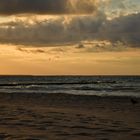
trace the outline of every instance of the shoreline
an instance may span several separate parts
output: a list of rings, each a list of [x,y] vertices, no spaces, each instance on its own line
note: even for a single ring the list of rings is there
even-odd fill
[[[122,107],[127,109],[128,107],[132,108],[136,106],[138,106],[140,109],[140,98],[126,96],[106,96],[80,95],[67,94],[59,93],[46,94],[42,93],[29,93],[31,94],[25,93],[26,94],[22,93],[0,93],[0,102],[15,104],[20,105],[28,104],[28,105],[32,104],[36,106],[47,106],[60,108],[64,107],[71,108],[81,108],[90,109],[94,106],[96,109],[100,106],[103,106],[100,108],[106,108],[111,109],[116,107],[121,109]],[[133,99],[138,103],[134,104],[132,103],[131,99]]]

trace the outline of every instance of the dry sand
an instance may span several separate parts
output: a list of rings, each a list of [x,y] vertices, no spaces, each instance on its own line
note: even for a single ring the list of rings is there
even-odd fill
[[[0,94],[0,140],[140,140],[140,99],[137,99],[138,103],[134,105],[131,103],[130,98],[126,97],[118,98],[120,97],[106,97],[84,96],[79,96],[59,94],[50,94],[46,95],[40,94]]]

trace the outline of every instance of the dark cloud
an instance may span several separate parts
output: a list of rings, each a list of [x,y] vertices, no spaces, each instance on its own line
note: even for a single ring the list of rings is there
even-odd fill
[[[96,3],[94,3],[98,0],[0,0],[0,14],[3,15],[7,15],[22,14],[26,14],[24,13],[31,14],[77,14],[84,13],[82,14],[93,13],[95,10],[96,12]]]
[[[41,49],[32,49],[28,50],[30,49],[26,49],[19,47],[18,46],[17,50],[22,52],[29,53],[46,53],[45,50]]]
[[[74,48],[81,49],[85,48],[84,44],[81,43],[79,44]]]
[[[60,17],[60,18],[52,20],[36,21],[34,21],[34,24],[30,24],[25,22],[19,21],[21,22],[11,22],[4,24],[0,26],[0,42],[3,43],[8,43],[19,44],[37,46],[46,46],[62,44],[69,44],[78,43],[78,45],[81,41],[88,40],[97,40],[101,41],[103,40],[107,40],[113,43],[113,44],[117,42],[123,42],[127,47],[127,43],[128,44],[135,47],[139,47],[140,45],[140,38],[139,40],[140,34],[140,13],[138,14],[134,14],[126,16],[122,16],[109,21],[103,13],[99,13],[95,16],[91,15],[92,16],[77,16],[69,18]]]
[[[134,14],[126,16],[123,16],[110,21],[107,21],[101,29],[101,33],[100,34],[103,38],[104,39],[110,40],[111,42],[115,42],[119,41],[123,42],[127,44],[131,44],[133,46],[139,46],[140,44],[140,25],[139,27],[140,23],[140,13],[138,14]]]
[[[14,23],[9,22],[9,26],[7,22],[6,25],[9,28],[4,28],[3,25],[0,29],[0,42],[7,43],[21,44],[28,45],[45,45],[56,44],[54,45],[61,44],[66,44],[78,42],[86,39],[93,38],[97,38],[97,34],[102,24],[105,19],[104,15],[100,14],[100,16],[80,16],[67,19],[63,18],[59,18],[54,20],[50,20],[38,21],[31,25],[22,21]]]
[[[13,14],[30,13],[34,13],[43,14],[47,13],[49,14],[64,13],[66,9],[65,8],[66,1],[64,0],[1,0],[0,3],[0,13],[2,14],[9,15]]]

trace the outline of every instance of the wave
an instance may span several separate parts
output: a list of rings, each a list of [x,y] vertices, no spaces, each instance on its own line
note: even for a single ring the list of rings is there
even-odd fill
[[[46,93],[44,94],[53,93],[64,93],[68,94],[85,95],[92,95],[103,96],[101,95],[110,96],[114,95],[123,96],[136,96],[134,95],[140,96],[140,77],[33,77],[5,77],[1,78],[0,79],[0,93],[12,93],[16,92],[17,93]]]
[[[0,83],[0,86],[10,86],[8,87],[13,86],[30,86],[35,85],[33,86],[37,85],[35,86],[44,85],[76,85],[80,84],[78,85],[85,84],[83,85],[90,84],[114,84],[118,82],[114,81],[102,81],[90,82],[86,82],[83,81],[79,82],[52,82],[48,83],[50,82],[45,83],[47,82],[43,83],[4,83],[6,84]]]

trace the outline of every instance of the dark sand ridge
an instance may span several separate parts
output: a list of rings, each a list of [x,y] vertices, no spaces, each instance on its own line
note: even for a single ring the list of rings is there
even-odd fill
[[[107,97],[85,96],[80,96],[61,94],[21,94],[14,93],[16,94],[2,94],[1,92],[0,97],[0,140],[127,140],[140,140],[140,99],[135,99],[139,102],[136,104],[132,104],[130,97]]]

